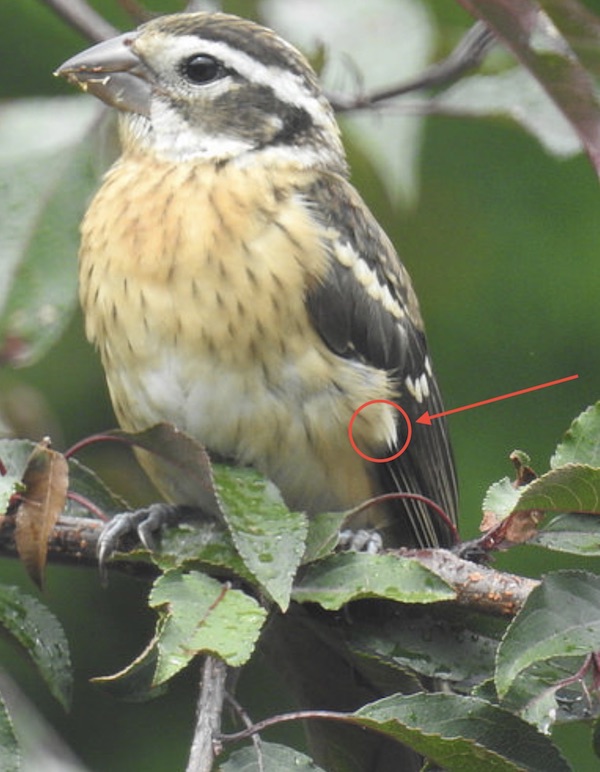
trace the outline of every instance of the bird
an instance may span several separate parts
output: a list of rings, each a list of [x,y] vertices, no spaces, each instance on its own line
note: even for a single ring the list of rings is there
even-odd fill
[[[430,358],[418,300],[408,273],[391,242],[351,183],[339,125],[316,75],[304,55],[275,32],[252,21],[228,14],[199,12],[159,16],[126,33],[100,43],[70,58],[56,72],[117,110],[122,155],[107,172],[82,221],[78,282],[87,336],[99,351],[116,417],[123,430],[136,432],[165,421],[190,435],[218,457],[253,467],[277,485],[287,506],[311,516],[328,511],[349,511],[386,493],[417,496],[376,501],[349,520],[352,532],[377,533],[385,547],[446,547],[453,544],[458,503],[455,467],[446,425],[442,418],[427,426],[415,422],[422,413],[438,414],[444,409]],[[140,460],[167,501],[185,506],[185,495],[147,453]],[[420,497],[430,499],[447,514],[444,521]]]

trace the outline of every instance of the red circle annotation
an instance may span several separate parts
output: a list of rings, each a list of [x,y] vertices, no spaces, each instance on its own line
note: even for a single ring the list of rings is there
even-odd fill
[[[404,409],[393,401],[382,399],[375,399],[364,403],[358,408],[354,412],[348,424],[348,435],[352,447],[363,459],[376,463],[385,463],[393,461],[402,455],[407,449],[412,438],[412,425],[409,417]],[[353,437],[353,426],[356,419],[360,412],[367,407],[374,404],[386,404],[391,406],[400,412],[406,422],[407,432],[405,441],[401,448],[394,454],[383,458],[376,458],[368,455],[359,449]]]

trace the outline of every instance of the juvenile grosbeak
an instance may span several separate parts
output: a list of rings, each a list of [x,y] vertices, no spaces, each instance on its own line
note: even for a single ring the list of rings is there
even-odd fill
[[[438,503],[452,519],[456,518],[456,484],[452,455],[443,419],[426,426],[416,424],[408,449],[394,461],[377,464],[358,455],[349,441],[348,424],[355,410],[370,400],[395,400],[413,420],[423,412],[438,413],[443,408],[429,358],[419,306],[408,275],[392,245],[348,179],[346,161],[333,112],[304,56],[270,30],[232,15],[199,13],[159,17],[133,31],[93,47],[68,60],[57,72],[119,110],[122,155],[106,175],[83,220],[80,256],[80,295],[89,339],[99,348],[115,412],[123,429],[136,431],[167,420],[218,454],[255,467],[276,483],[289,507],[309,513],[347,509],[379,494],[402,491],[423,494]],[[445,546],[452,540],[448,527],[418,500],[404,500],[371,507],[352,525],[379,530],[388,545]],[[383,458],[393,455],[406,439],[407,423],[392,405],[378,403],[359,412],[352,431],[357,445],[367,456]],[[172,500],[185,505],[185,498],[147,457],[143,461],[157,485]]]

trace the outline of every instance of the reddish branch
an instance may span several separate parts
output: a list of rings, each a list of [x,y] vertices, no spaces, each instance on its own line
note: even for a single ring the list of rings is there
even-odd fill
[[[402,554],[410,554],[452,586],[457,595],[456,603],[487,613],[512,617],[520,610],[532,590],[538,585],[539,581],[498,571],[463,559],[445,550],[426,549],[406,551]]]

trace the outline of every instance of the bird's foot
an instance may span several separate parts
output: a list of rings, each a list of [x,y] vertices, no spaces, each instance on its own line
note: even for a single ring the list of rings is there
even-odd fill
[[[493,558],[491,548],[485,546],[483,537],[480,537],[472,540],[461,542],[454,546],[451,551],[455,553],[460,558],[467,561],[479,564],[483,564],[490,563]]]
[[[191,514],[198,512],[194,507],[157,503],[144,508],[115,515],[104,527],[98,539],[97,552],[100,571],[103,577],[106,578],[106,564],[111,555],[121,547],[125,538],[135,536],[145,548],[152,552],[157,549],[157,541],[156,537],[164,528],[178,524],[189,518]]]
[[[379,532],[375,530],[359,529],[360,530],[345,529],[340,532],[338,542],[338,549],[369,553],[370,554],[376,554],[382,551],[383,545],[383,541]]]

